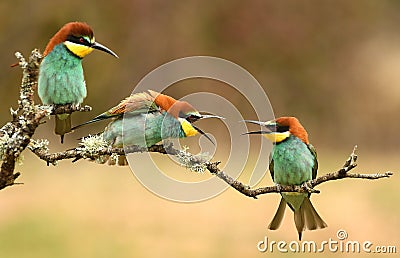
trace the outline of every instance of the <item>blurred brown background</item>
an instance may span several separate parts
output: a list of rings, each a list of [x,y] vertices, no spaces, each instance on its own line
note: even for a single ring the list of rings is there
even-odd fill
[[[298,117],[310,133],[312,143],[319,149],[320,173],[328,172],[340,167],[355,144],[359,146],[359,172],[377,173],[389,170],[397,171],[399,166],[400,122],[400,38],[398,30],[400,1],[390,1],[191,1],[24,1],[16,0],[0,2],[0,81],[1,125],[10,120],[9,107],[16,107],[21,73],[19,68],[9,68],[15,62],[14,51],[20,51],[27,56],[33,48],[44,49],[51,36],[65,23],[71,21],[86,21],[94,29],[97,41],[112,49],[121,57],[117,60],[96,51],[83,61],[89,96],[84,101],[95,109],[91,114],[74,114],[74,123],[82,122],[112,106],[128,95],[143,76],[163,63],[186,56],[201,55],[217,56],[237,63],[252,73],[268,94],[276,116],[293,115]],[[26,151],[24,165],[18,168],[22,173],[20,180],[24,185],[6,189],[0,192],[0,257],[255,257],[261,255],[255,245],[266,236],[274,240],[295,240],[296,235],[291,215],[288,211],[282,228],[274,233],[265,228],[274,214],[279,199],[277,195],[264,196],[252,201],[231,189],[211,200],[194,204],[173,203],[159,198],[144,189],[134,178],[128,168],[114,168],[81,161],[75,164],[65,161],[56,167],[48,167]],[[314,204],[329,226],[326,230],[304,233],[305,239],[321,241],[333,238],[340,227],[348,231],[350,240],[372,241],[377,245],[394,245],[399,243],[399,195],[396,186],[400,183],[396,176],[389,180],[370,181],[348,180],[321,185],[322,194],[313,197]],[[51,121],[39,128],[36,138],[50,138],[52,150],[59,150],[74,146],[78,137],[101,130],[104,124],[85,129],[76,136],[68,136],[66,145],[61,147],[52,132],[53,125]],[[206,90],[220,94],[228,92],[215,83],[193,82],[192,90]],[[240,96],[234,93],[228,98],[239,107],[242,102]],[[185,95],[176,86],[167,93],[177,97]],[[245,117],[253,113],[245,108],[241,111]],[[272,184],[267,176],[260,185]]]

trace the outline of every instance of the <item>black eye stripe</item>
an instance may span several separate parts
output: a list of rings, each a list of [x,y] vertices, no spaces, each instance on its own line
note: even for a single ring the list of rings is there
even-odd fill
[[[285,126],[277,125],[276,130],[278,132],[285,132],[289,131],[289,126]]]
[[[91,46],[92,45],[91,42],[88,42],[87,39],[81,36],[68,35],[67,37],[67,41],[68,41],[78,44],[87,46]]]
[[[276,132],[281,133],[289,131],[289,126],[284,126],[277,124],[270,124],[272,125],[268,125],[267,128],[273,132]]]

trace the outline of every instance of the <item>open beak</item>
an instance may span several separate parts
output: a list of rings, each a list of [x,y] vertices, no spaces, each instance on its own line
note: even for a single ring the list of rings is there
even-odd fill
[[[276,131],[276,125],[271,121],[264,122],[252,120],[243,120],[243,122],[256,124],[266,128],[267,130],[254,131],[243,133],[242,134],[242,135],[253,134],[270,134]]]
[[[215,143],[213,141],[206,133],[196,126],[192,124],[193,128],[195,128],[199,133],[203,135],[215,146]]]
[[[95,42],[90,46],[93,48],[107,53],[117,58],[119,58],[113,51],[101,44],[97,42]]]
[[[191,124],[199,133],[203,135],[215,146],[215,144],[211,138],[203,131],[199,128],[197,126],[193,125],[193,123],[201,119],[214,118],[221,119],[221,120],[226,118],[220,116],[214,115],[206,115],[200,114],[197,116],[193,116],[193,115],[186,118]]]
[[[201,115],[200,119],[215,118],[223,120],[226,118],[220,116],[214,115]]]
[[[270,125],[271,123],[270,121],[264,122],[252,120],[243,120],[243,122],[256,124],[264,127],[268,127],[269,123]]]
[[[240,135],[258,134],[270,134],[273,132],[269,131],[264,131],[260,130],[262,131],[252,131],[243,133]]]
[[[198,114],[192,114],[187,117],[186,116],[186,120],[190,122],[191,123],[193,123],[201,119],[213,118],[222,119],[220,120],[225,119],[224,117],[213,115],[205,115],[197,113]]]

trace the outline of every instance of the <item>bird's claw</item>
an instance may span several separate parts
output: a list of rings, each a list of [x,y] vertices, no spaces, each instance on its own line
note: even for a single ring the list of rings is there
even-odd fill
[[[279,184],[275,183],[276,189],[277,187],[277,192],[280,192],[278,193],[282,192],[283,187]]]
[[[92,107],[88,105],[84,105],[82,108],[82,111],[85,112],[90,112],[92,109]]]
[[[301,186],[302,189],[309,193],[319,193],[320,191],[313,188],[313,187],[309,181],[305,181],[307,182],[304,182]]]

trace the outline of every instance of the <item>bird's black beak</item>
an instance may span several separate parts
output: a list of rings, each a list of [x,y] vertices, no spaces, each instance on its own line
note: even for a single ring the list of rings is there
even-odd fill
[[[225,118],[220,116],[214,115],[193,114],[192,114],[185,119],[190,122],[194,129],[195,128],[200,134],[204,135],[215,147],[215,143],[213,141],[206,133],[196,126],[193,125],[193,123],[201,119],[214,118],[221,119],[225,119]]]
[[[196,126],[192,124],[193,128],[197,130],[199,133],[203,135],[215,146],[215,143],[214,142],[206,133]]]
[[[119,58],[113,51],[101,44],[97,42],[95,42],[90,46],[93,48],[107,53],[117,58]]]
[[[203,114],[205,115],[202,114],[200,118],[200,119],[215,118],[223,120],[226,118],[220,116],[214,115],[209,115]]]
[[[262,131],[252,131],[243,133],[240,135],[258,134],[269,134],[273,133],[269,131],[264,131],[260,130]]]
[[[202,114],[196,113],[198,114],[190,114],[190,115],[186,117],[186,120],[190,122],[191,123],[193,123],[201,119],[214,118],[220,119],[222,120],[226,118],[220,116],[214,115],[210,115]]]
[[[254,134],[270,134],[274,132],[276,132],[276,124],[271,122],[271,121],[264,122],[252,120],[243,120],[243,122],[256,124],[266,128],[268,130],[253,131],[244,133],[241,135]]]

